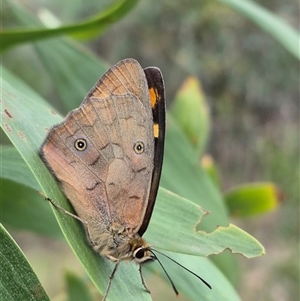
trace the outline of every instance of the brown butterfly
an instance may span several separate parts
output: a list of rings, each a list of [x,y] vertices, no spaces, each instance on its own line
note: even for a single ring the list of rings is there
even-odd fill
[[[84,224],[88,238],[95,251],[116,263],[103,298],[105,300],[109,290],[111,282],[119,264],[123,260],[133,260],[139,264],[139,271],[144,288],[149,292],[142,275],[141,264],[157,259],[149,245],[142,237],[148,226],[156,199],[161,174],[164,149],[165,127],[165,105],[164,84],[161,72],[158,68],[150,67],[143,70],[139,63],[132,59],[126,59],[121,61],[107,71],[98,81],[85,98],[80,107],[70,112],[62,122],[51,129],[40,150],[40,156],[59,183],[63,192],[72,205],[77,215],[71,214],[49,199],[53,204],[79,220]],[[178,293],[175,287],[171,281],[174,291]]]

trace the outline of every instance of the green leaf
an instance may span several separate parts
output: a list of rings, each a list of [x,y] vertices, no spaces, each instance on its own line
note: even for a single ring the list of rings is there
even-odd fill
[[[67,272],[65,278],[66,279],[67,289],[68,301],[93,301],[92,297],[89,292],[89,289],[84,281],[73,273],[71,272]]]
[[[13,239],[0,223],[0,235],[1,247],[0,254],[1,270],[0,293],[2,301],[30,300],[35,301],[48,301],[50,300],[32,269],[21,250]]]
[[[0,147],[0,159],[1,173],[0,175],[2,179],[8,179],[27,186],[39,192],[40,187],[36,180],[30,171],[27,165],[14,147]]]
[[[236,217],[239,216],[249,216],[264,213],[277,208],[284,197],[283,193],[275,184],[271,183],[250,183],[248,184],[244,184],[233,188],[229,191],[224,194],[226,204],[227,204],[231,214]]]
[[[300,53],[299,49],[300,45],[300,40],[299,33],[285,22],[275,15],[258,4],[254,2],[246,0],[218,0],[221,2],[229,6],[241,14],[248,18],[258,26],[267,32],[292,54],[297,58],[300,59]]]
[[[8,48],[14,46],[18,44],[27,42],[31,42],[42,39],[63,35],[70,35],[85,36],[98,35],[104,31],[108,27],[113,23],[119,20],[131,10],[136,4],[138,0],[120,0],[115,2],[101,13],[99,13],[84,21],[76,23],[55,28],[47,29],[31,29],[9,30],[2,30],[1,34],[1,38],[0,51],[6,50]]]
[[[195,231],[196,224],[200,221],[201,211],[198,205],[177,196],[167,191],[160,189],[154,215],[146,237],[151,238],[156,245],[168,249],[197,255],[221,252],[225,247],[229,247],[235,252],[245,252],[245,256],[256,256],[263,253],[263,249],[257,241],[241,230],[233,226],[227,228],[220,228],[210,234]],[[40,185],[48,196],[68,210],[72,211],[71,207],[60,191],[55,181],[37,155],[38,149],[50,125],[62,119],[40,98],[29,98],[18,91],[18,82],[15,78],[13,86],[3,80],[3,94],[2,127],[15,146],[20,152],[37,179]],[[113,264],[93,252],[90,246],[86,245],[85,233],[77,221],[54,209],[55,214],[64,233],[74,251],[82,262],[89,274],[100,291],[104,292]],[[132,265],[121,264],[114,279],[117,284],[113,285],[109,294],[110,300],[117,300],[121,292],[129,300],[136,300],[138,295],[140,300],[146,300],[150,298],[149,294],[143,292],[138,274]],[[205,248],[195,247],[193,239],[198,236],[205,240],[209,240],[212,244],[217,243],[213,248],[207,244]],[[236,235],[239,235],[239,244],[234,240],[232,246],[230,239]],[[174,218],[178,218],[187,216],[188,220],[183,219],[175,223]],[[130,281],[123,282],[130,274]],[[194,246],[187,249],[187,245]],[[189,149],[186,144],[185,149]],[[204,170],[201,174],[205,175]]]
[[[21,230],[28,230],[41,235],[45,235],[61,239],[63,237],[61,232],[50,208],[44,197],[40,195],[37,191],[18,183],[9,180],[1,179],[0,209],[0,221],[6,226]]]
[[[192,202],[173,194],[169,191],[160,188],[157,203],[151,221],[151,225],[144,236],[148,239],[154,247],[175,252],[194,255],[207,256],[213,254],[218,254],[228,248],[234,253],[239,253],[248,258],[260,256],[265,253],[264,249],[258,241],[248,234],[239,228],[231,224],[226,227],[219,227],[210,233],[203,230],[197,231],[197,227],[201,220],[208,213],[199,206]]]
[[[50,209],[48,202],[42,200],[46,199],[40,193],[41,189],[29,168],[20,155],[14,147],[0,147],[1,184],[0,205],[0,214],[1,222],[6,225],[18,229],[26,229],[36,233],[54,237],[61,238],[62,234]]]
[[[184,83],[177,93],[170,109],[170,113],[179,125],[194,147],[199,155],[202,155],[206,146],[207,141],[210,127],[210,118],[208,106],[205,100],[205,97],[199,82],[196,78],[190,76]]]

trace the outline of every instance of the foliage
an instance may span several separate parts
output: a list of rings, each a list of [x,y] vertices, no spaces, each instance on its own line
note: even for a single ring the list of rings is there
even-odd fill
[[[181,196],[174,195],[163,189],[160,190],[151,225],[145,236],[153,245],[166,250],[184,254],[171,253],[171,257],[188,266],[212,284],[213,290],[200,289],[197,280],[190,275],[183,282],[178,270],[171,273],[181,292],[191,300],[201,297],[202,300],[240,300],[231,283],[221,274],[220,269],[231,280],[236,278],[236,262],[230,254],[223,254],[214,260],[215,264],[205,258],[194,257],[189,255],[205,256],[219,253],[225,248],[229,248],[235,253],[241,253],[248,257],[258,256],[264,253],[263,247],[253,238],[233,225],[228,226],[229,218],[226,206],[220,193],[219,181],[212,181],[199,162],[206,147],[210,129],[209,114],[206,107],[205,97],[197,87],[197,80],[184,86],[177,94],[168,119],[165,159],[161,186]],[[44,76],[33,74],[37,79],[33,90],[9,72],[2,70],[2,92],[3,100],[1,107],[3,129],[15,147],[2,147],[1,152],[1,178],[3,189],[1,194],[2,212],[2,220],[6,225],[56,237],[61,235],[46,202],[41,202],[42,197],[37,193],[42,187],[44,192],[68,209],[72,210],[58,189],[56,184],[38,158],[37,151],[48,128],[61,120],[60,115],[45,102],[40,91],[45,82],[42,78],[46,78],[48,89],[57,94],[59,100],[54,106],[64,113],[77,106],[108,65],[100,61],[86,49],[73,40],[59,39],[33,43],[29,55],[35,54],[43,64],[45,70],[40,70]],[[5,10],[13,15],[15,21],[20,27],[19,31],[9,30],[2,33],[1,49],[7,49],[16,42],[27,41],[27,42],[53,35],[72,34],[89,37],[108,28],[110,24],[130,11],[136,1],[116,1],[115,3],[85,22],[79,21],[70,26],[61,26],[56,29],[27,29],[40,26],[39,22],[21,7],[15,6],[7,0]],[[96,255],[85,242],[84,234],[77,222],[54,210],[57,219],[68,241],[98,288],[103,292],[112,268],[111,264]],[[232,7],[278,39],[283,46],[297,57],[297,34],[275,16],[253,3],[246,1],[226,1],[221,1]],[[138,275],[131,265],[123,265],[114,281],[122,284],[129,273],[131,281],[121,288],[113,287],[108,300],[117,300],[122,289],[122,296],[128,296],[127,300],[136,300],[135,294],[142,300],[149,300],[150,296],[143,293]],[[278,206],[279,197],[272,193],[272,201],[250,188],[247,197],[247,212],[264,212],[265,208],[260,206],[262,202],[272,203],[272,208]],[[240,212],[246,207],[240,197],[231,199],[229,208],[234,208],[234,212]],[[182,118],[181,111],[195,114],[191,124]],[[30,65],[32,57],[23,63],[27,67],[26,75],[32,76]],[[197,225],[204,211],[198,205],[211,212]],[[165,263],[168,270],[177,269],[171,263]],[[72,279],[68,278],[70,297],[72,293]],[[203,249],[204,241],[211,238],[211,243]],[[26,290],[17,292],[26,300]],[[35,274],[30,274],[27,279],[36,281]],[[35,204],[28,208],[29,199]],[[216,225],[224,226],[215,230]],[[21,261],[21,253],[16,252]],[[237,192],[240,187],[233,187]],[[13,40],[17,33],[19,38]],[[34,215],[40,219],[32,219]],[[95,30],[95,24],[100,27]],[[2,283],[7,284],[2,277]],[[172,207],[174,211],[168,211]]]

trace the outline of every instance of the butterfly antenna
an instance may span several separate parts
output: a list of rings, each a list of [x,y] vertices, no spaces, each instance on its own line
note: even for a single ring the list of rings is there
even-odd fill
[[[205,280],[195,273],[182,265],[167,255],[157,250],[155,250],[152,248],[150,248],[154,251],[164,256],[173,262],[193,275],[203,282],[208,288],[212,289],[211,285],[205,281]],[[173,288],[175,292],[177,291],[175,287],[175,290],[174,287],[173,283],[168,275],[165,270],[161,263],[158,259],[156,255],[150,250],[150,251],[155,257],[156,258],[170,280],[173,286]]]
[[[156,254],[153,253],[151,249],[149,249],[149,250],[154,257],[156,261],[157,260],[164,272],[169,280],[176,295],[177,297],[179,294],[179,293],[176,287],[175,286],[174,282],[172,280],[164,267],[161,262],[156,255]]]

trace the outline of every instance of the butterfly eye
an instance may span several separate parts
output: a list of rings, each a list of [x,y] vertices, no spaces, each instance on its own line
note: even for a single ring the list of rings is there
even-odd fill
[[[140,141],[136,143],[135,142],[134,148],[133,148],[136,154],[142,154],[144,151],[144,143]]]
[[[142,246],[142,247],[137,248],[133,253],[134,260],[139,264],[143,264],[154,260],[157,258],[153,256],[152,255],[150,251],[149,253],[149,249]]]
[[[138,249],[136,253],[134,254],[136,259],[142,259],[145,255],[145,250],[143,248],[139,248],[141,249]]]
[[[77,139],[74,144],[75,148],[79,151],[84,151],[87,147],[87,141],[84,139]]]

